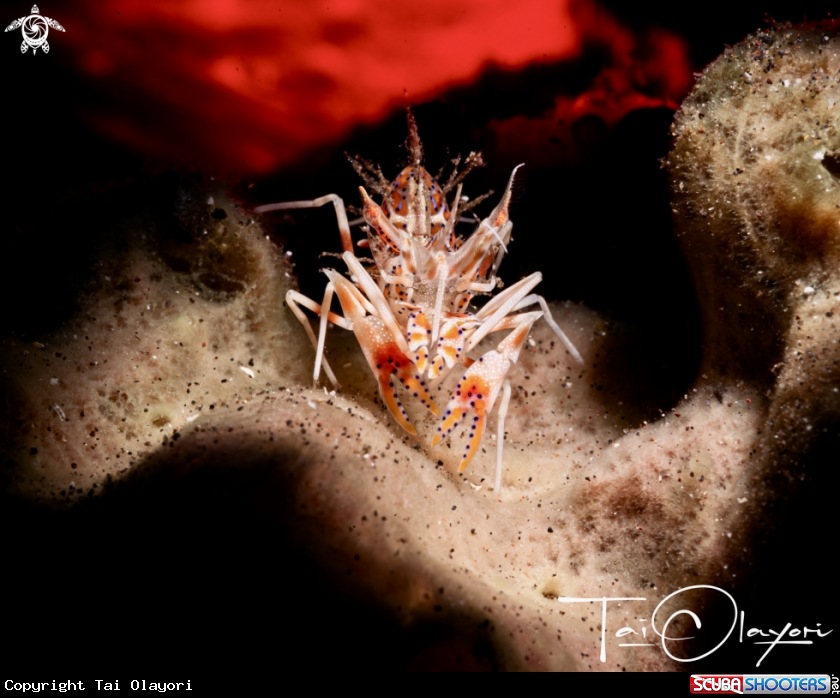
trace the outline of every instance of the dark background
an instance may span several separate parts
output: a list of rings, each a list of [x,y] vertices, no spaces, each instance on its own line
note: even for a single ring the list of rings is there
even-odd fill
[[[96,672],[98,678],[177,680],[235,673],[255,677],[286,667],[323,667],[354,672],[403,670],[426,648],[447,638],[450,628],[432,626],[403,631],[387,611],[348,599],[293,542],[294,528],[269,528],[248,505],[248,491],[261,476],[255,471],[246,485],[211,465],[188,483],[162,488],[151,478],[66,514],[50,513],[17,501],[2,500],[6,654],[6,680],[50,680],[66,671]],[[641,368],[655,377],[655,402],[665,408],[692,383],[698,365],[700,332],[698,314],[686,268],[672,235],[666,176],[659,163],[669,150],[669,109],[632,111],[616,128],[586,140],[587,157],[579,164],[529,172],[527,192],[516,212],[517,234],[502,274],[514,279],[540,268],[547,275],[541,291],[550,299],[578,301],[638,328],[648,345],[639,349]],[[63,64],[59,37],[50,56],[20,56],[18,35],[0,43],[0,85],[3,91],[3,214],[0,226],[1,335],[24,337],[56,327],[75,310],[73,293],[88,268],[110,218],[120,215],[141,196],[152,196],[163,208],[175,199],[180,181],[167,162],[153,161],[100,136],[78,117],[85,107],[108,98]],[[767,522],[768,535],[743,565],[751,574],[746,597],[737,597],[749,625],[834,627],[837,616],[830,570],[836,522],[830,511],[837,455],[834,441],[816,454],[796,499],[781,514],[785,523]],[[469,139],[493,118],[540,111],[553,92],[579,92],[599,70],[599,56],[586,54],[578,61],[505,76],[488,76],[437,101],[415,107],[431,172],[441,164],[447,147],[462,153],[480,146]],[[766,14],[781,20],[823,17],[835,7],[831,2],[670,4],[604,2],[623,21],[635,27],[663,26],[687,38],[697,70],[763,23]],[[348,132],[347,141],[309,161],[260,179],[222,171],[242,197],[308,198],[332,190],[353,202],[357,179],[342,155],[345,149],[381,161],[389,176],[402,155],[404,116],[397,114],[377,128]],[[307,233],[311,226],[330,225],[329,215],[316,211],[276,234],[294,250],[303,291],[317,296],[320,243]],[[812,647],[778,647],[760,669],[775,673],[832,671],[837,644],[833,637]],[[731,641],[703,665],[687,665],[689,671],[755,671],[756,651]],[[506,175],[489,167],[468,179],[473,193],[504,186]],[[563,232],[555,238],[525,234],[527,230],[556,229],[557,201],[562,198]],[[646,300],[653,299],[674,322],[665,327],[645,313]],[[2,5],[4,25],[22,13],[17,3]],[[54,3],[41,12],[60,19],[60,3]]]

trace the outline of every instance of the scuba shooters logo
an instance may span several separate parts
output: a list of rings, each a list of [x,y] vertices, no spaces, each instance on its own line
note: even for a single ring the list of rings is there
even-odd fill
[[[828,675],[801,675],[797,674],[761,675],[727,675],[690,675],[690,693],[695,694],[714,694],[759,695],[781,694],[814,695],[836,693],[837,679]]]
[[[23,42],[20,47],[22,53],[26,53],[28,48],[32,48],[33,56],[39,47],[46,54],[50,49],[47,39],[50,27],[60,32],[66,31],[59,23],[52,19],[41,15],[37,5],[33,5],[30,15],[16,20],[6,27],[5,33],[21,27]]]

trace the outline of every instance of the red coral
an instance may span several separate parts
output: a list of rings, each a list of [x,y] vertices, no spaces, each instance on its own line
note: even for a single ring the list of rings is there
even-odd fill
[[[676,109],[691,86],[692,76],[686,41],[670,32],[660,29],[650,29],[640,34],[633,32],[595,4],[585,2],[574,4],[573,17],[587,48],[601,48],[608,56],[601,71],[586,90],[578,95],[558,95],[555,99],[554,108],[535,118],[519,116],[495,122],[492,127],[497,145],[495,155],[511,162],[527,160],[531,166],[550,165],[560,160],[574,161],[632,110],[659,107]]]
[[[404,102],[406,90],[412,102],[429,100],[456,86],[469,84],[491,65],[514,71],[532,63],[572,60],[592,41],[607,44],[614,61],[587,93],[574,100],[559,100],[552,120],[560,114],[596,113],[611,124],[630,109],[657,104],[671,104],[685,92],[689,76],[684,45],[672,36],[655,32],[640,40],[589,0],[459,0],[383,2],[375,0],[324,0],[320,3],[224,0],[171,2],[139,0],[89,0],[61,19],[68,31],[60,38],[74,55],[77,66],[106,98],[83,108],[87,119],[107,134],[142,151],[172,159],[187,158],[200,165],[263,172],[300,159],[322,144],[344,140],[349,127],[378,121]]]

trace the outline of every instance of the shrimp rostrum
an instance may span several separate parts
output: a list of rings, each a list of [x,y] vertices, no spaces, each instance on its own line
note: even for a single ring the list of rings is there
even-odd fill
[[[461,197],[462,179],[471,169],[482,163],[480,154],[471,153],[461,174],[456,169],[442,186],[424,169],[422,149],[414,119],[409,111],[408,120],[410,164],[389,184],[378,167],[355,157],[350,161],[372,191],[382,196],[382,205],[376,203],[364,186],[360,187],[367,238],[357,244],[370,250],[374,263],[369,271],[354,253],[344,202],[333,193],[311,201],[286,202],[257,207],[256,212],[318,207],[330,203],[335,207],[349,278],[331,269],[324,270],[329,280],[321,304],[293,290],[287,292],[286,303],[302,324],[316,351],[313,379],[317,384],[322,369],[333,386],[339,386],[324,354],[326,331],[329,323],[353,331],[378,382],[381,398],[399,425],[411,434],[416,434],[401,401],[400,393],[417,399],[440,420],[431,446],[439,444],[472,413],[468,439],[458,472],[465,470],[481,444],[488,416],[500,395],[495,491],[500,490],[505,418],[511,394],[507,373],[516,362],[532,326],[542,316],[574,359],[583,364],[580,354],[553,319],[544,298],[531,292],[543,278],[538,271],[498,293],[479,308],[473,308],[473,296],[491,294],[498,286],[496,274],[511,237],[509,210],[522,166],[515,168],[499,203],[465,239],[454,232],[459,219],[484,196],[465,204]],[[458,365],[466,369],[441,413],[431,394]],[[496,347],[473,359],[469,354],[490,333],[509,331]],[[310,310],[321,318],[317,337],[303,309]],[[333,295],[338,295],[342,316],[331,311]],[[446,198],[455,190],[451,203]]]

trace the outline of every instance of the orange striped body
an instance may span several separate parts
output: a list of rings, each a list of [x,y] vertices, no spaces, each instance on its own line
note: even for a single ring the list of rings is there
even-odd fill
[[[509,337],[516,335],[515,350],[492,351],[476,361],[465,355],[470,338],[486,321],[469,310],[476,287],[484,292],[495,287],[495,267],[510,231],[508,208],[513,176],[499,205],[480,223],[472,235],[462,240],[455,233],[458,202],[447,203],[446,192],[420,164],[420,147],[412,117],[409,121],[411,151],[415,163],[404,168],[387,188],[377,187],[385,193],[380,207],[360,186],[369,245],[377,269],[368,278],[377,288],[363,288],[374,312],[355,296],[360,293],[342,276],[328,271],[346,315],[378,382],[381,398],[397,422],[411,434],[417,433],[400,401],[399,391],[410,394],[437,415],[438,411],[423,377],[427,376],[434,386],[460,363],[467,368],[442,417],[431,445],[445,439],[470,411],[475,412],[460,470],[464,469],[477,451],[483,436],[487,415],[492,409],[509,368],[514,361],[533,321],[523,331],[515,330]],[[385,325],[386,317],[394,320],[399,339]],[[361,264],[353,273],[357,280],[361,272]]]
[[[417,224],[418,218],[415,201],[428,211],[430,220],[429,233],[434,235],[444,229],[450,216],[450,210],[439,184],[433,180],[427,171],[422,167],[405,167],[392,183],[382,205],[383,210],[393,225],[414,236],[427,235],[427,231],[418,229]]]

